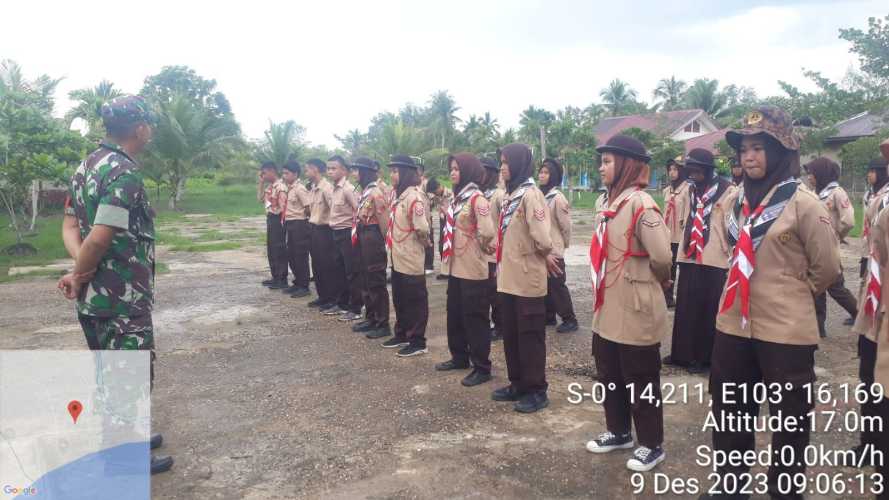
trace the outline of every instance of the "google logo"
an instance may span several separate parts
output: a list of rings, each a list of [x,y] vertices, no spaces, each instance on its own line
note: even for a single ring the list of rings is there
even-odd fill
[[[27,496],[37,496],[37,489],[32,486],[30,487],[18,488],[8,485],[4,485],[3,492],[9,494]]]

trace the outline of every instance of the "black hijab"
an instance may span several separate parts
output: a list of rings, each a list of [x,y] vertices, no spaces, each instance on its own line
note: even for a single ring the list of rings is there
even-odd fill
[[[745,197],[752,209],[757,208],[771,188],[783,181],[793,177],[798,177],[800,172],[799,157],[799,152],[785,149],[778,141],[767,134],[763,133],[755,135],[764,139],[766,158],[766,173],[763,178],[755,180],[744,174],[743,187]],[[737,152],[739,164],[740,162],[740,151]]]
[[[399,197],[408,187],[415,186],[420,186],[421,182],[421,179],[417,168],[406,167],[402,166],[394,166],[398,169],[399,177],[399,181],[396,187],[396,193]]]
[[[546,194],[553,188],[561,185],[563,178],[563,169],[560,163],[556,159],[550,158],[545,159],[541,168],[547,167],[549,174],[549,179],[547,184],[543,186],[540,186],[541,191]]]
[[[506,158],[510,175],[510,179],[507,185],[507,192],[511,193],[517,188],[531,177],[533,173],[533,160],[531,150],[527,145],[519,143],[514,143],[503,147],[499,153]]]
[[[485,170],[480,161],[473,153],[459,153],[448,157],[448,169],[452,161],[457,161],[460,174],[460,181],[453,189],[454,196],[458,194],[462,191],[464,187],[470,183],[474,183],[480,187],[485,177]]]

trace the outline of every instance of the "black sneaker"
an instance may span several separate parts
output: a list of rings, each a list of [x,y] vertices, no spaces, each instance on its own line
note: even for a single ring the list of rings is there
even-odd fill
[[[151,475],[159,474],[170,470],[173,465],[174,461],[171,456],[153,456],[152,454],[151,458],[150,467]]]
[[[436,276],[436,280],[447,280],[449,279],[449,275],[439,274]]]
[[[398,351],[397,354],[398,357],[409,357],[416,356],[428,353],[428,349],[426,347],[422,347],[411,345],[407,345]]]
[[[382,343],[381,346],[388,349],[395,348],[402,348],[410,345],[409,342],[405,339],[392,338]]]
[[[473,370],[469,375],[462,379],[461,384],[466,387],[471,387],[476,386],[489,381],[493,378],[490,373],[482,372],[477,370]]]
[[[495,401],[504,402],[513,402],[517,401],[522,397],[521,393],[512,385],[499,388],[492,392],[491,399]]]
[[[470,367],[469,363],[460,363],[456,361],[452,359],[435,365],[435,371],[443,371],[458,370],[467,369]]]
[[[666,455],[662,448],[658,447],[651,449],[644,446],[639,446],[633,453],[633,457],[627,461],[627,468],[636,472],[646,472],[651,470],[665,459]]]
[[[359,313],[355,313],[350,311],[346,311],[336,320],[343,322],[350,322],[359,320],[364,317]]]
[[[545,391],[537,391],[539,392],[530,393],[523,396],[514,406],[514,410],[521,413],[533,413],[543,409],[549,406],[549,401]]]
[[[354,324],[351,328],[353,332],[360,333],[364,333],[369,331],[375,329],[375,326],[373,322],[369,320],[365,320],[358,323]]]
[[[326,308],[320,310],[321,314],[327,316],[333,316],[342,314],[343,310],[339,306],[334,304]]]
[[[579,327],[576,319],[571,321],[565,321],[556,328],[556,333],[568,333],[577,331]]]
[[[150,436],[150,449],[153,450],[161,447],[163,443],[163,436],[159,433],[155,433]]]
[[[289,286],[286,280],[278,280],[269,285],[268,286],[269,289],[276,290],[283,290],[288,288]]]
[[[383,326],[377,326],[370,330],[366,333],[365,337],[369,339],[376,339],[386,337],[391,335],[390,327],[387,325]]]
[[[306,288],[299,288],[297,289],[289,295],[293,298],[300,298],[305,297],[310,295],[312,293]]]
[[[323,305],[327,306],[321,302],[320,299],[316,298],[316,299],[311,301],[306,304],[308,308],[317,308]]]
[[[268,286],[274,283],[276,281],[273,279],[266,279],[268,280],[264,280],[260,283],[264,286]]]
[[[634,443],[630,433],[619,435],[609,432],[604,432],[597,438],[586,443],[586,449],[591,452],[599,454],[608,452],[619,449],[628,449],[633,447]]]
[[[556,326],[557,324],[557,320],[556,318],[546,319],[546,325],[547,327],[552,326]]]

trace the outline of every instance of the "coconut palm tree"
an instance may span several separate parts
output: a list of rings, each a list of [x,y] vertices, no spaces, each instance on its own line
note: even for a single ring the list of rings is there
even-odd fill
[[[703,78],[695,80],[691,87],[687,91],[685,95],[685,102],[689,107],[697,109],[702,109],[712,117],[717,118],[724,114],[727,109],[728,100],[726,94],[719,90],[719,80]]]
[[[25,79],[21,66],[17,63],[9,59],[5,59],[0,64],[0,95],[19,93],[26,93],[31,97],[41,110],[51,113],[54,107],[54,96],[56,89],[62,78],[54,79],[44,74],[32,80]]]
[[[291,119],[280,123],[275,123],[270,120],[269,127],[264,133],[265,138],[261,144],[258,153],[259,161],[271,161],[276,163],[280,167],[289,160],[298,156],[303,147],[303,137],[306,130]]]
[[[636,101],[638,94],[635,90],[630,87],[629,84],[619,79],[615,79],[610,82],[608,86],[600,91],[600,97],[610,112],[611,116],[617,116],[626,108]]]
[[[65,114],[65,120],[69,128],[75,119],[82,119],[87,124],[89,137],[96,139],[100,138],[105,133],[101,117],[101,108],[103,104],[121,95],[121,91],[115,88],[113,83],[107,80],[103,80],[94,87],[72,90],[69,94],[69,98],[76,102],[75,106]]]
[[[521,113],[519,122],[520,126],[519,132],[519,136],[529,144],[533,144],[539,140],[540,146],[539,154],[542,159],[546,154],[546,129],[553,123],[555,116],[550,112],[542,108],[537,108],[531,105]]]
[[[456,124],[462,121],[454,114],[462,108],[456,106],[455,100],[450,96],[446,90],[436,92],[431,97],[428,110],[431,120],[430,124],[437,138],[440,138],[440,146],[443,150],[447,145],[447,141],[453,134],[456,130]]]
[[[660,79],[653,93],[654,99],[661,99],[663,110],[669,110],[676,109],[680,104],[687,87],[686,81],[681,80],[677,80],[675,76],[670,76],[672,77]]]
[[[348,152],[350,156],[356,156],[362,153],[366,147],[368,140],[368,136],[357,129],[350,129],[344,136],[337,135],[333,135],[341,144],[343,148]]]

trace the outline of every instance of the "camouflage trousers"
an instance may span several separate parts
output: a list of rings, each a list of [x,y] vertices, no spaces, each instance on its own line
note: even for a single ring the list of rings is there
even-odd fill
[[[90,350],[151,350],[150,378],[152,383],[154,378],[154,364],[155,360],[153,326],[151,314],[134,317],[123,317],[103,318],[78,314],[78,319],[82,328]]]

